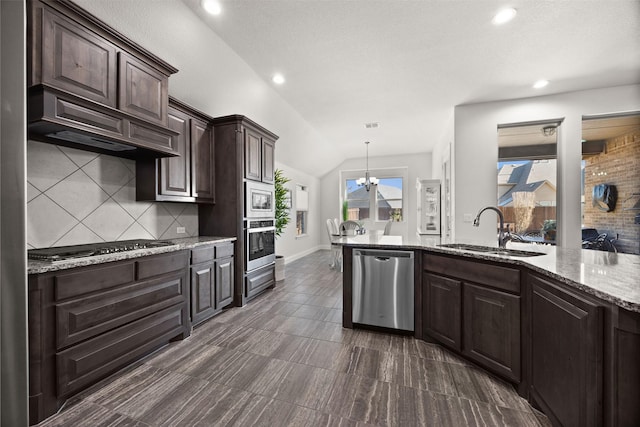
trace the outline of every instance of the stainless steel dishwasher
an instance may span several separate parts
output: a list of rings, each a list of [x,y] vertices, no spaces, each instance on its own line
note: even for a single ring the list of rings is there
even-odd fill
[[[353,254],[352,287],[352,321],[359,324],[376,326],[408,331],[414,331],[414,253],[409,251],[354,249]]]

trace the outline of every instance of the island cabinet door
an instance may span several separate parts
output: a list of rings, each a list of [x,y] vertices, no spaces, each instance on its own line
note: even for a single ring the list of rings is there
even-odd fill
[[[585,297],[566,290],[552,281],[529,274],[531,294],[531,396],[535,404],[541,407],[554,425],[570,426],[595,426],[602,425],[602,332],[603,327],[601,307]]]
[[[463,354],[495,373],[515,382],[521,382],[521,339],[520,316],[520,296],[480,286],[464,283],[463,324],[463,333],[464,339]]]
[[[428,336],[437,340],[443,344],[453,349],[460,351],[461,347],[461,282],[441,276],[428,273],[423,273],[423,332]]]

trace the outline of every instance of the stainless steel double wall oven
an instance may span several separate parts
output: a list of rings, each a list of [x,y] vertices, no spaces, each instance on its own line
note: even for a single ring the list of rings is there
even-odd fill
[[[247,181],[245,184],[245,211],[246,263],[246,271],[251,271],[275,262],[275,250],[274,246],[275,238],[275,196],[274,185]]]

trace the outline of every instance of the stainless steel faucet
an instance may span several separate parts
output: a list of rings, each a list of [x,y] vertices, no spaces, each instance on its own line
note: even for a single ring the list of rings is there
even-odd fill
[[[488,206],[480,210],[474,220],[473,225],[477,228],[480,224],[480,217],[483,212],[487,210],[491,210],[495,211],[498,215],[499,219],[499,225],[498,244],[500,248],[505,248],[507,243],[510,239],[510,235],[504,231],[504,217],[502,212],[497,208],[492,206]]]

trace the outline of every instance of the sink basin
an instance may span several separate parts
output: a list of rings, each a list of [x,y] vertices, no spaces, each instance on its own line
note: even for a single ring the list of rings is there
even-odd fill
[[[525,257],[545,255],[544,253],[539,252],[511,249],[493,247],[459,243],[455,243],[451,244],[442,244],[437,246],[447,248],[478,252],[492,254],[511,256],[521,257]]]

